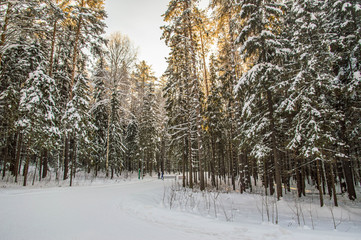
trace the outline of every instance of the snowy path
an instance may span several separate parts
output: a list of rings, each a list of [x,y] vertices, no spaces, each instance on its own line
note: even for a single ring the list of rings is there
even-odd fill
[[[359,239],[358,235],[345,233],[308,231],[302,230],[290,230],[274,225],[230,223],[182,212],[172,211],[161,206],[163,190],[168,181],[163,182],[156,179],[149,179],[141,181],[124,182],[117,184],[67,188],[25,189],[0,189],[0,239],[8,240],[33,239],[39,240],[58,239],[70,240],[85,239],[103,240],[115,239],[143,240],[147,239],[162,240],[187,240],[240,239],[245,240],[250,239],[307,239],[307,240],[324,238],[333,239]]]

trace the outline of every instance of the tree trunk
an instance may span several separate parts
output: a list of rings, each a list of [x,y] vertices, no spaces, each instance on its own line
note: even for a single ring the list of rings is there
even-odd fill
[[[28,171],[29,167],[29,161],[30,159],[28,146],[26,146],[26,160],[24,168],[24,177],[23,186],[26,186],[27,184]]]
[[[187,187],[186,186],[186,167],[187,157],[186,152],[183,148],[182,150],[183,154],[181,155],[183,156],[182,159],[183,160],[182,163],[182,177],[183,175],[182,184],[183,188]],[[183,145],[185,149],[186,147],[186,139],[184,136],[183,141]]]
[[[109,158],[110,152],[109,154],[110,150],[110,109],[109,112],[108,122],[107,129],[107,140],[106,157],[106,161],[105,165],[106,175],[107,179],[109,176]],[[143,155],[144,157],[144,154]]]
[[[226,165],[225,156],[226,158],[225,154],[225,150],[221,144],[220,143],[221,147],[221,149],[220,147],[222,162],[221,161],[222,165],[222,173],[221,173],[223,177],[224,182],[226,185]]]
[[[277,198],[279,201],[282,196],[282,187],[281,176],[279,158],[279,154],[278,154],[276,138],[275,131],[275,127],[273,115],[273,103],[272,96],[270,90],[267,90],[268,109],[270,118],[270,125],[271,137],[273,153],[274,166],[275,174],[275,179],[277,190]]]
[[[230,161],[229,159],[230,169],[231,179],[233,190],[234,192],[236,188],[235,180],[236,170],[236,164],[234,158],[235,158],[233,150],[233,142],[232,135],[233,130],[231,125],[231,129],[229,135],[229,155]],[[232,126],[232,123],[231,124]]]
[[[268,173],[268,177],[269,191],[271,196],[273,196],[275,192],[274,185],[275,172],[276,171],[272,170],[272,165],[273,159],[270,157],[268,160],[268,168],[267,168],[269,172]],[[273,168],[274,170],[274,167]]]
[[[164,137],[163,136],[161,143],[161,171],[163,171],[164,173],[165,167],[164,169],[165,159],[165,155],[166,145]],[[170,172],[170,169],[167,170]]]
[[[189,180],[189,187],[192,188],[193,188],[193,169],[192,152],[192,145],[191,132],[190,123],[188,123],[188,162]]]
[[[18,132],[18,139],[17,144],[16,157],[14,166],[14,170],[15,182],[17,182],[18,174],[19,163],[20,161],[20,156],[22,145],[23,134],[19,131]]]
[[[78,52],[78,47],[79,41],[82,25],[82,16],[80,16],[78,21],[77,28],[74,45],[73,51],[72,68],[71,77],[71,81],[70,90],[69,99],[72,99],[73,95],[72,90],[73,84],[74,86],[76,64],[77,60]]]
[[[201,53],[203,63],[204,73],[204,78],[206,90],[206,99],[208,99],[209,93],[208,81],[207,70],[205,56],[206,55],[205,52],[204,46],[203,35],[201,31],[200,30],[200,35],[201,45],[202,55]]]
[[[70,141],[71,149],[72,149],[70,153],[71,168],[70,179],[70,186],[72,186],[73,180],[75,174],[76,166],[75,167],[76,163],[76,142],[73,136]]]
[[[36,155],[32,156],[34,157],[35,164],[35,168],[32,182],[32,185],[34,185],[36,176],[36,171],[38,163],[38,161],[36,159]]]
[[[324,164],[326,179],[328,194],[330,198],[331,199],[333,195],[333,188],[332,183],[333,173],[331,171],[331,164],[333,163],[329,162],[327,162]]]
[[[303,196],[306,196],[306,185],[305,180],[307,176],[306,173],[306,168],[307,167],[303,166],[301,168],[301,176],[302,192]],[[310,169],[310,164],[308,164],[308,165]],[[303,159],[303,163],[305,160],[306,159]]]
[[[64,139],[65,143],[64,149],[65,147],[64,156],[64,173],[63,180],[66,180],[68,178],[69,162],[69,140],[66,136]]]
[[[352,167],[352,163],[350,158],[350,154],[349,147],[345,147],[350,146],[349,142],[346,136],[346,125],[345,121],[341,121],[341,134],[341,139],[344,141],[346,146],[343,146],[341,150],[345,157],[339,159],[341,160],[345,178],[346,182],[347,190],[349,199],[354,201],[356,198],[356,193],[355,189],[354,182]]]
[[[44,156],[44,151],[41,151],[41,153],[39,161],[39,181],[41,181],[42,175],[43,162]]]
[[[330,172],[331,178],[332,190],[334,202],[334,204],[337,208],[338,207],[337,194],[336,195],[335,180],[334,175],[333,164],[334,163],[330,162]]]
[[[154,154],[153,152],[149,152],[148,156],[150,157],[148,157],[149,161],[149,173],[152,178],[153,166]]]
[[[57,162],[55,171],[56,175],[55,178],[58,182],[59,180],[59,176],[60,162],[61,157],[60,154],[60,150],[57,154]]]
[[[303,179],[302,172],[302,168],[301,163],[299,159],[297,159],[296,162],[296,170],[295,168],[296,175],[297,187],[298,197],[300,198],[302,196],[303,190],[303,185],[302,183]]]
[[[4,150],[4,161],[3,166],[2,179],[4,179],[6,171],[6,166],[8,158],[8,154],[9,144],[7,143]]]
[[[199,166],[200,184],[200,189],[201,191],[205,190],[204,176],[203,165],[202,167],[203,159],[202,147],[201,132],[201,121],[200,104],[197,108],[197,138],[198,150]]]
[[[246,184],[245,181],[245,158],[243,154],[241,154],[239,155],[240,161],[239,159],[240,163],[239,175],[239,181],[240,193],[242,194],[245,190],[246,189],[245,184]]]
[[[211,175],[211,183],[213,187],[216,187],[216,175],[215,171],[216,157],[215,141],[213,136],[211,136],[211,149],[212,159],[210,167]]]
[[[248,150],[244,151],[244,155],[246,164],[246,174],[247,188],[249,188],[251,193],[253,191],[252,187],[251,178],[251,173],[250,168],[251,164],[250,160],[248,156],[248,151],[246,151]]]
[[[323,199],[323,195],[321,183],[321,171],[320,160],[316,160],[317,174],[317,182],[319,193],[320,202],[320,206],[323,207],[324,203]]]
[[[349,158],[344,158],[342,162],[343,163],[343,167],[345,174],[346,183],[348,195],[349,199],[353,201],[356,199],[356,193],[353,179],[353,175],[351,167],[351,162]]]
[[[268,194],[267,190],[268,186],[268,178],[269,180],[268,176],[270,175],[268,172],[268,165],[266,157],[263,161],[263,184],[265,188],[265,196],[269,195]]]
[[[22,162],[23,158],[21,156],[19,160],[18,171],[18,176],[20,174],[21,170]]]
[[[46,178],[47,177],[48,167],[48,151],[46,148],[44,151],[43,167],[43,171],[42,178]]]
[[[53,30],[51,44],[50,60],[49,63],[49,77],[52,77],[53,71],[53,67],[55,47],[56,38],[57,28],[57,20],[55,20],[53,26]]]

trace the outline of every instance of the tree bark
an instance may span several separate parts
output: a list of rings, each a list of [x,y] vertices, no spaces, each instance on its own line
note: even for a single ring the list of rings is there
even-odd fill
[[[43,167],[43,169],[42,178],[46,178],[47,177],[48,169],[48,151],[46,148],[44,151]]]
[[[213,136],[211,136],[211,146],[212,160],[210,164],[211,176],[211,183],[213,187],[216,187],[216,175],[215,171],[216,157],[216,150],[215,141]]]
[[[23,186],[26,186],[27,184],[28,171],[29,167],[29,161],[30,159],[28,146],[26,146],[26,160],[24,168],[24,177]]]
[[[19,131],[18,132],[18,139],[17,144],[16,157],[14,166],[14,170],[15,182],[17,182],[18,174],[19,163],[20,161],[20,156],[22,145],[23,134]]]
[[[209,93],[208,81],[207,70],[205,56],[206,55],[205,52],[204,48],[203,35],[201,31],[200,32],[201,47],[202,53],[202,57],[204,72],[204,78],[206,90],[206,99],[208,99]]]
[[[282,196],[282,186],[280,169],[279,156],[277,148],[277,145],[275,131],[275,127],[273,113],[273,104],[272,95],[269,89],[267,91],[268,108],[270,119],[270,125],[271,137],[273,153],[274,166],[275,174],[275,180],[277,188],[277,198],[279,201]]]
[[[333,195],[333,188],[332,183],[333,173],[331,171],[331,162],[326,162],[326,164],[324,164],[325,170],[326,179],[328,194],[330,198],[331,199]]]
[[[182,184],[183,188],[187,187],[186,186],[186,165],[187,159],[186,152],[183,148],[182,150],[183,154],[182,155],[182,177],[183,175]],[[186,139],[184,136],[183,141],[183,145],[185,149],[186,147]]]
[[[197,102],[196,110],[197,112],[197,143],[198,153],[199,169],[200,185],[200,189],[202,192],[205,188],[204,180],[203,161],[203,152],[202,154],[203,149],[201,135],[202,134],[201,130],[201,112],[202,104],[200,101],[200,84],[197,79],[196,66],[195,51],[194,47],[195,47],[193,36],[191,17],[189,12],[187,12],[188,18],[187,17],[188,32],[188,36],[190,40],[190,46],[192,66],[190,73],[190,77],[195,82],[191,84],[196,84],[199,86],[195,86],[195,91],[196,91],[195,95]],[[189,1],[185,2],[187,10],[189,7]]]
[[[353,201],[356,200],[356,193],[353,179],[353,175],[351,167],[351,162],[349,158],[344,158],[342,162],[343,163],[343,167],[345,174],[346,183],[348,195],[349,199]]]
[[[72,99],[73,95],[72,88],[74,84],[75,76],[76,63],[78,54],[78,47],[80,36],[82,25],[82,16],[80,16],[78,21],[77,28],[74,45],[73,52],[72,64],[71,81],[70,90],[69,99]],[[82,6],[84,5],[83,3]]]
[[[8,154],[9,144],[7,143],[4,150],[4,159],[3,168],[2,175],[2,179],[4,179],[6,171],[6,167],[8,158]]]
[[[57,26],[57,20],[55,20],[53,26],[52,40],[50,56],[49,67],[49,77],[52,77],[53,73],[53,64],[54,60],[55,44],[56,40]]]
[[[64,139],[65,143],[64,149],[65,147],[64,154],[64,173],[63,180],[66,180],[68,178],[69,164],[69,140],[66,136]]]
[[[110,111],[109,109],[107,128],[107,140],[106,157],[106,161],[105,165],[106,175],[107,179],[109,176],[109,163],[110,147]],[[143,155],[144,157],[144,154]]]
[[[268,173],[268,160],[265,158],[263,161],[263,184],[265,188],[265,196],[269,195],[268,194],[267,190],[268,186],[269,177],[267,177],[271,174]]]
[[[334,202],[334,204],[337,208],[338,206],[337,195],[336,193],[335,180],[333,167],[333,163],[332,162],[328,163],[330,164],[330,172],[331,178],[332,190]]]
[[[43,162],[44,156],[44,151],[41,151],[41,153],[39,161],[39,174],[38,172],[39,176],[39,181],[41,181],[42,175]]]
[[[233,138],[232,140],[233,131],[232,122],[231,125],[231,129],[229,135],[229,154],[230,162],[229,160],[230,168],[231,179],[233,190],[234,192],[236,188],[235,179],[236,171],[236,167],[235,158],[233,150]]]
[[[32,156],[34,157],[35,164],[35,168],[32,182],[32,185],[34,185],[36,176],[36,171],[38,163],[38,161],[36,159],[36,155]]]
[[[303,186],[302,181],[304,181],[303,178],[302,172],[302,168],[301,163],[299,159],[297,159],[296,162],[296,170],[295,168],[296,176],[297,185],[298,197],[300,198],[302,196],[303,190]]]
[[[192,152],[192,147],[191,130],[190,123],[188,123],[188,159],[189,165],[188,169],[189,173],[189,187],[192,188],[193,188],[193,169]]]
[[[71,147],[70,157],[71,165],[70,182],[70,186],[72,186],[73,180],[75,174],[76,166],[75,167],[76,163],[76,142],[74,138],[75,137],[71,137],[70,143]]]
[[[324,203],[323,198],[323,193],[321,183],[321,169],[320,160],[316,160],[317,178],[317,182],[319,193],[320,202],[320,206],[323,207]]]

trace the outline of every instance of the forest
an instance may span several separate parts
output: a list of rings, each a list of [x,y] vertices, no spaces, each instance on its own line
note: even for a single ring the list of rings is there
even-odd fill
[[[192,188],[252,192],[255,186],[262,186],[265,195],[275,195],[278,199],[295,188],[299,197],[305,196],[307,187],[317,189],[321,207],[325,197],[332,198],[336,207],[338,194],[346,194],[350,200],[355,200],[357,189],[361,183],[361,84],[361,2],[356,0],[210,0],[207,10],[200,8],[198,0],[170,0],[167,11],[163,14],[162,39],[170,49],[167,69],[161,78],[156,78],[149,63],[137,59],[137,48],[127,36],[117,32],[104,38],[106,13],[103,0],[14,0],[0,2],[0,167],[2,180],[10,179],[24,186],[46,178],[50,171],[56,180],[68,180],[70,185],[79,172],[85,172],[110,178],[139,171],[150,176],[160,172],[181,174],[183,187]]]

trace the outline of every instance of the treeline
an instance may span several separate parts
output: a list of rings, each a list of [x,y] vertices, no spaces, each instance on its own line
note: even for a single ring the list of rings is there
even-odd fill
[[[299,197],[306,194],[306,186],[317,187],[322,207],[324,194],[328,194],[337,207],[337,194],[347,192],[349,199],[356,200],[355,186],[360,186],[361,176],[360,143],[361,117],[360,83],[361,79],[361,6],[360,1],[318,0],[289,0],[283,1],[261,0],[211,0],[207,11],[200,9],[196,0],[172,0],[163,16],[167,25],[163,26],[163,37],[170,49],[166,74],[167,82],[164,92],[165,96],[170,140],[168,150],[168,155],[175,168],[184,173],[183,186],[193,187],[197,183],[202,191],[208,185],[218,188],[223,183],[243,192],[251,191],[255,184],[262,184],[266,194],[276,194],[279,200],[295,184]]]
[[[0,156],[2,177],[11,176],[17,183],[19,174],[23,175],[23,185],[27,184],[29,168],[33,173],[33,180],[45,178],[50,170],[56,173],[56,179],[70,179],[70,185],[77,172],[84,171],[97,176],[100,171],[110,178],[125,172],[140,171],[150,174],[155,171],[180,172],[184,175],[183,186],[193,188],[196,184],[202,191],[207,186],[219,187],[224,184],[242,192],[252,191],[255,185],[263,185],[266,194],[276,194],[278,199],[293,187],[297,187],[298,196],[306,195],[306,186],[318,189],[322,207],[324,194],[329,194],[337,206],[337,194],[346,192],[351,200],[356,200],[356,187],[360,185],[361,177],[360,144],[361,16],[361,5],[358,1],[316,0],[259,1],[249,0],[211,0],[207,10],[199,9],[197,0],[171,0],[164,15],[163,38],[170,49],[167,70],[162,79],[155,79],[150,66],[143,61],[136,63],[136,51],[129,39],[118,32],[103,40],[105,12],[104,1],[90,0],[34,0],[30,1],[1,1],[0,6],[1,29],[0,36]]]
[[[97,176],[100,171],[111,178],[125,171],[137,171],[141,168],[151,173],[151,169],[160,168],[164,142],[161,136],[163,127],[159,119],[164,119],[165,112],[162,107],[164,103],[159,84],[148,65],[143,61],[137,64],[137,53],[129,38],[116,32],[104,40],[106,13],[104,9],[104,1],[98,0],[33,0],[31,1],[2,1],[0,7],[1,28],[0,49],[1,64],[0,69],[0,155],[2,179],[10,177],[17,183],[22,175],[23,186],[27,185],[30,169],[33,182],[47,177],[50,169],[55,175],[55,179],[70,179],[70,186],[77,172],[84,171]],[[161,137],[153,137],[157,133]]]

